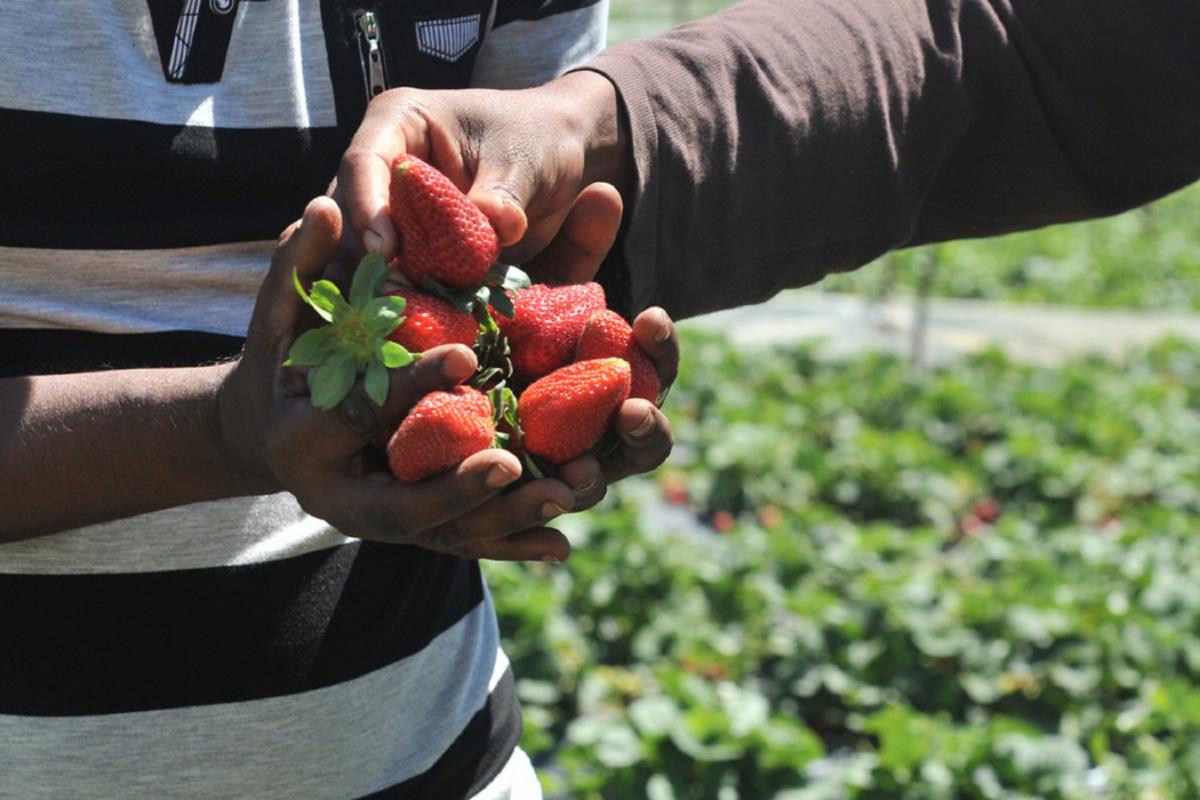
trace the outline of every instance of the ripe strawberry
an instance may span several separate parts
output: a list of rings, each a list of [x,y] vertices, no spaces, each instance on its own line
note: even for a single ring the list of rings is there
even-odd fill
[[[497,235],[485,215],[441,172],[413,156],[405,154],[393,160],[390,190],[390,214],[400,236],[399,268],[418,287],[426,277],[452,289],[464,289],[479,286],[498,256],[499,248]]]
[[[434,391],[422,398],[409,412],[388,443],[387,448],[389,464],[393,474],[402,481],[418,481],[449,469],[473,454],[492,446],[495,434],[492,405],[485,395],[470,387],[458,386],[450,391]]]
[[[526,450],[557,464],[564,463],[583,454],[598,442],[610,425],[617,410],[629,394],[631,379],[630,367],[622,358],[607,358],[573,363],[557,370],[531,384],[519,398],[518,412]]]
[[[413,352],[421,352],[443,344],[460,343],[472,348],[476,343],[477,323],[473,316],[458,309],[442,299],[414,290],[395,290],[386,293],[390,296],[397,296],[405,298],[404,321],[387,337]]]
[[[718,510],[712,515],[711,522],[714,529],[719,533],[726,534],[733,530],[737,523],[736,517],[732,513],[727,510]]]
[[[581,334],[576,351],[576,360],[580,361],[608,357],[621,357],[630,364],[632,377],[630,396],[645,399],[653,403],[657,401],[660,390],[658,375],[653,363],[641,349],[634,337],[631,326],[617,313],[607,309],[595,313],[589,318]]]
[[[514,303],[515,312],[511,320],[500,314],[496,314],[496,321],[509,343],[515,378],[522,383],[532,382],[573,361],[579,337],[591,313],[605,309],[605,299],[602,287],[595,283],[559,286],[537,284],[519,292]]]
[[[972,513],[984,523],[994,523],[999,516],[1001,511],[1001,507],[998,501],[991,497],[987,497],[977,503]]]

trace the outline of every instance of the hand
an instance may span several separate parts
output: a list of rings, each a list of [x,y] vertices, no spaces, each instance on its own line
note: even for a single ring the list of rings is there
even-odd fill
[[[368,399],[361,381],[333,412],[312,407],[305,379],[296,369],[282,366],[293,341],[303,330],[308,311],[292,287],[293,268],[305,284],[319,276],[336,255],[342,228],[340,211],[330,199],[319,198],[308,205],[302,220],[284,232],[257,300],[243,356],[220,389],[218,403],[222,435],[241,466],[261,489],[286,489],[293,492],[305,510],[353,537],[415,545],[468,558],[563,561],[571,549],[563,534],[544,526],[548,519],[572,508],[576,499],[566,485],[556,480],[536,480],[503,497],[499,491],[522,475],[519,460],[507,451],[492,449],[475,454],[448,473],[417,484],[404,484],[385,471],[373,471],[366,459],[366,445],[396,426],[414,403],[428,392],[451,387],[470,377],[477,365],[473,352],[459,345],[432,349],[411,366],[392,372],[387,402],[381,409]]]
[[[605,495],[609,485],[632,475],[653,471],[666,460],[674,446],[674,437],[669,421],[656,405],[641,399],[629,399],[620,407],[614,425],[620,442],[615,450],[599,458],[586,455],[560,466],[559,477],[576,492],[574,510],[582,510],[597,504]],[[674,325],[665,311],[656,307],[642,312],[633,322],[634,337],[656,366],[661,386],[660,403],[676,377],[680,355],[678,336]]]
[[[535,280],[565,282],[591,281],[615,239],[623,211],[619,186],[627,186],[632,172],[632,155],[619,124],[615,88],[601,75],[580,71],[535,89],[513,92],[481,91],[432,92],[404,89],[381,94],[373,102],[342,163],[335,194],[367,249],[380,249],[388,257],[396,252],[396,234],[387,213],[391,160],[408,151],[444,171],[487,215],[505,248],[501,259],[523,264]],[[606,494],[608,483],[658,467],[670,453],[674,440],[667,418],[649,402],[631,399],[619,410],[616,424],[621,446],[601,460],[588,455],[562,466],[560,476],[575,489],[575,510],[591,507]],[[660,309],[648,309],[634,321],[635,336],[656,364],[664,391],[675,379],[679,356],[678,338],[669,317]]]
[[[334,196],[343,207],[352,230],[366,250],[380,250],[387,258],[396,254],[397,237],[387,213],[391,161],[406,151],[432,164],[448,176],[488,216],[503,246],[502,261],[520,264],[549,245],[563,223],[582,187],[603,180],[625,191],[633,160],[621,132],[615,88],[597,72],[573,72],[539,88],[517,91],[469,90],[454,91],[390,90],[373,99],[339,169]]]
[[[674,437],[666,416],[652,403],[639,399],[625,401],[618,412],[615,423],[620,445],[602,458],[586,455],[560,466],[559,475],[575,492],[574,510],[585,510],[603,499],[609,485],[632,475],[652,471],[665,461],[673,448]],[[622,213],[622,198],[611,185],[597,183],[584,188],[550,245],[526,265],[530,272],[545,280],[580,282],[591,280],[615,240]],[[633,322],[634,337],[656,366],[661,388],[660,404],[676,377],[680,357],[679,340],[673,322],[663,309],[655,307],[642,312]]]

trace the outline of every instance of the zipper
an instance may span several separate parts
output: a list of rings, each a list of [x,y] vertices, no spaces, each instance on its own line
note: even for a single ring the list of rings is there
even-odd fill
[[[355,20],[358,33],[359,49],[368,101],[388,88],[383,58],[384,56],[379,27],[375,12],[360,10],[355,13]]]

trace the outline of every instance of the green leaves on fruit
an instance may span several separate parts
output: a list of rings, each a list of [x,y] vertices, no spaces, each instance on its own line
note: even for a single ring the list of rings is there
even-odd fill
[[[322,409],[332,409],[349,393],[360,375],[365,376],[364,387],[371,400],[381,407],[386,401],[389,383],[387,370],[405,366],[414,360],[414,356],[400,345],[385,338],[404,321],[405,299],[399,296],[379,296],[388,271],[386,261],[377,253],[371,253],[361,261],[352,279],[348,301],[335,283],[318,279],[307,292],[294,272],[293,283],[298,294],[327,324],[304,333],[294,342],[285,365],[309,367],[307,378],[313,405]]]
[[[450,288],[427,276],[423,278],[420,284],[421,290],[445,300],[464,312],[478,314],[479,309],[491,306],[501,313],[511,318],[514,313],[512,294],[528,288],[532,285],[529,275],[517,266],[496,264],[486,274],[481,285],[477,288],[459,289]]]

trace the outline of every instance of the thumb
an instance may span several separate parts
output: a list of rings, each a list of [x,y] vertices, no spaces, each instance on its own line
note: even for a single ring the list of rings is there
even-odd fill
[[[528,228],[527,207],[533,192],[533,182],[528,175],[523,175],[521,167],[515,162],[501,165],[482,164],[468,193],[469,199],[485,214],[496,231],[502,248],[513,245],[523,238]]]
[[[274,253],[270,268],[260,288],[250,326],[253,335],[263,337],[271,344],[292,337],[306,305],[293,286],[293,271],[306,287],[321,274],[337,255],[342,229],[342,217],[337,204],[329,197],[318,197],[308,204],[301,219],[285,230]]]

